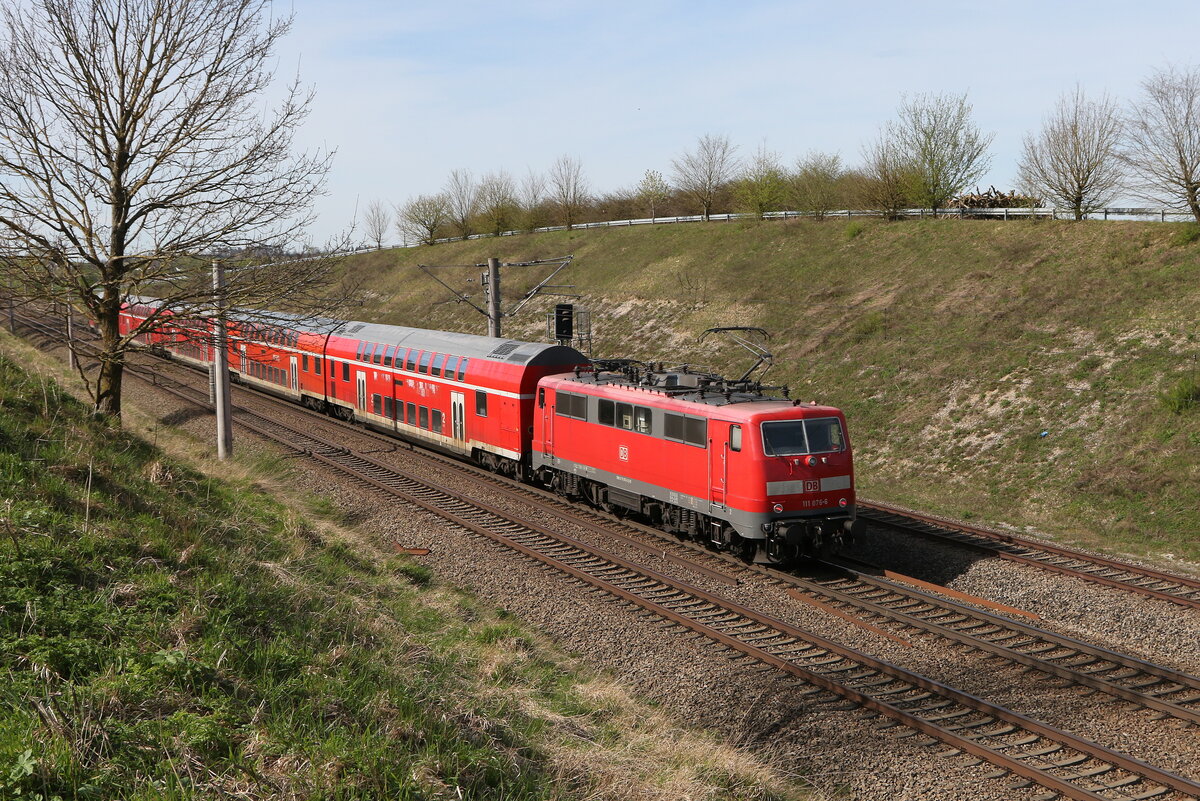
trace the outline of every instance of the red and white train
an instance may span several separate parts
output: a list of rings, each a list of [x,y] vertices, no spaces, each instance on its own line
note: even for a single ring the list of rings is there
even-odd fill
[[[780,563],[837,550],[860,533],[864,523],[856,518],[852,457],[843,414],[835,408],[768,396],[745,382],[732,384],[706,373],[642,369],[630,363],[595,363],[571,347],[361,322],[296,320],[266,324],[235,316],[229,321],[228,354],[230,368],[240,382],[367,427],[473,460],[491,470],[537,483],[619,514],[635,513],[666,529],[762,561]],[[211,361],[211,345],[169,321],[138,340],[178,359],[206,367]],[[131,299],[122,312],[122,334],[131,333],[158,309],[152,299]]]

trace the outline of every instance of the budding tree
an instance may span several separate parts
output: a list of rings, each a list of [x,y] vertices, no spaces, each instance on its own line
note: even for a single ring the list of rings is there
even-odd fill
[[[727,136],[705,135],[699,138],[695,152],[686,152],[672,162],[675,186],[684,194],[691,197],[700,205],[704,219],[709,220],[718,191],[726,185],[738,170],[739,164],[736,154],[736,149]]]
[[[478,204],[480,217],[486,222],[489,232],[496,236],[513,228],[517,215],[519,203],[516,196],[515,184],[511,174],[504,170],[499,170],[485,175],[480,182],[478,189]]]
[[[368,205],[364,215],[364,232],[368,240],[374,243],[377,249],[381,249],[391,224],[391,214],[387,207],[382,201],[375,199]]]
[[[451,173],[441,194],[446,202],[446,210],[449,222],[461,237],[467,237],[474,233],[473,219],[478,209],[478,188],[471,172],[465,169],[455,169]]]
[[[899,161],[907,166],[911,185],[909,192],[915,202],[935,211],[986,172],[990,162],[987,152],[995,134],[983,134],[971,119],[972,108],[964,95],[924,94],[904,98],[898,111],[898,118],[887,126],[887,135],[895,148]]]
[[[443,193],[431,195],[418,195],[397,208],[396,225],[398,230],[405,242],[414,241],[427,245],[433,245],[442,233],[449,219],[449,202]]]
[[[1110,202],[1119,191],[1123,178],[1123,168],[1119,158],[1122,130],[1121,116],[1117,104],[1105,95],[1097,100],[1088,100],[1078,85],[1073,92],[1060,97],[1054,110],[1044,121],[1040,132],[1026,136],[1018,167],[1019,182],[1028,194],[1045,197],[1071,209],[1076,220]]]
[[[551,167],[548,173],[549,192],[552,200],[559,210],[561,219],[569,230],[577,221],[589,199],[587,178],[583,175],[581,162],[576,158],[564,154],[558,158]]]
[[[1122,159],[1130,168],[1136,180],[1139,194],[1151,202],[1187,209],[1200,223],[1200,69],[1180,70],[1169,68],[1157,71],[1144,81],[1142,97],[1132,105],[1127,123],[1127,140]]]
[[[796,209],[822,220],[829,212],[843,207],[842,203],[846,200],[843,185],[845,171],[839,155],[813,151],[797,162],[797,171],[791,180],[791,193]]]
[[[164,315],[191,316],[211,304],[210,258],[215,253],[237,253],[237,269],[228,273],[229,304],[293,310],[319,302],[332,264],[319,258],[289,265],[255,265],[254,253],[278,254],[302,232],[329,168],[330,153],[293,153],[293,137],[307,114],[311,95],[293,80],[274,109],[264,107],[262,97],[273,81],[274,48],[290,28],[291,18],[278,16],[267,0],[32,0],[5,3],[0,14],[0,270],[31,300],[65,300],[96,322],[100,343],[80,371],[100,413],[120,415],[124,360],[134,337],[163,324]],[[122,304],[135,294],[159,297],[161,309],[138,331],[122,334],[118,324]]]
[[[768,149],[763,142],[750,158],[734,188],[734,196],[740,210],[754,214],[760,218],[764,217],[766,213],[781,210],[786,203],[788,179],[777,152]]]
[[[635,189],[637,199],[640,204],[647,209],[651,220],[655,217],[656,209],[668,200],[670,196],[670,187],[664,179],[661,173],[655,170],[650,169],[645,172],[644,176]]]

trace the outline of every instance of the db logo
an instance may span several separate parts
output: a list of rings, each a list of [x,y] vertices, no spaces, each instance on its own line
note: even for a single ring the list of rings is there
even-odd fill
[[[622,444],[619,448],[619,460],[628,462],[629,458],[629,451],[628,446]]]
[[[819,492],[819,481],[813,480],[804,480],[804,492]]]

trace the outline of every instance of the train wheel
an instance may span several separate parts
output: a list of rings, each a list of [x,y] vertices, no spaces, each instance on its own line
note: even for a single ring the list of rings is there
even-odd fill
[[[797,549],[793,546],[778,538],[768,538],[765,543],[765,552],[767,563],[779,567],[787,567],[794,563],[797,557]]]
[[[743,562],[749,563],[753,561],[757,553],[761,541],[748,539],[735,534],[734,540],[731,545],[731,549],[734,555]]]

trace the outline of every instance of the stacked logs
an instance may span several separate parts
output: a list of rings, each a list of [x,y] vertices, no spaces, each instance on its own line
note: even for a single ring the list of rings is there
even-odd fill
[[[1040,206],[1040,199],[1024,195],[1017,192],[1006,192],[998,191],[994,186],[990,186],[987,192],[980,192],[977,187],[975,193],[965,193],[948,201],[948,207],[953,208],[1024,208]]]

